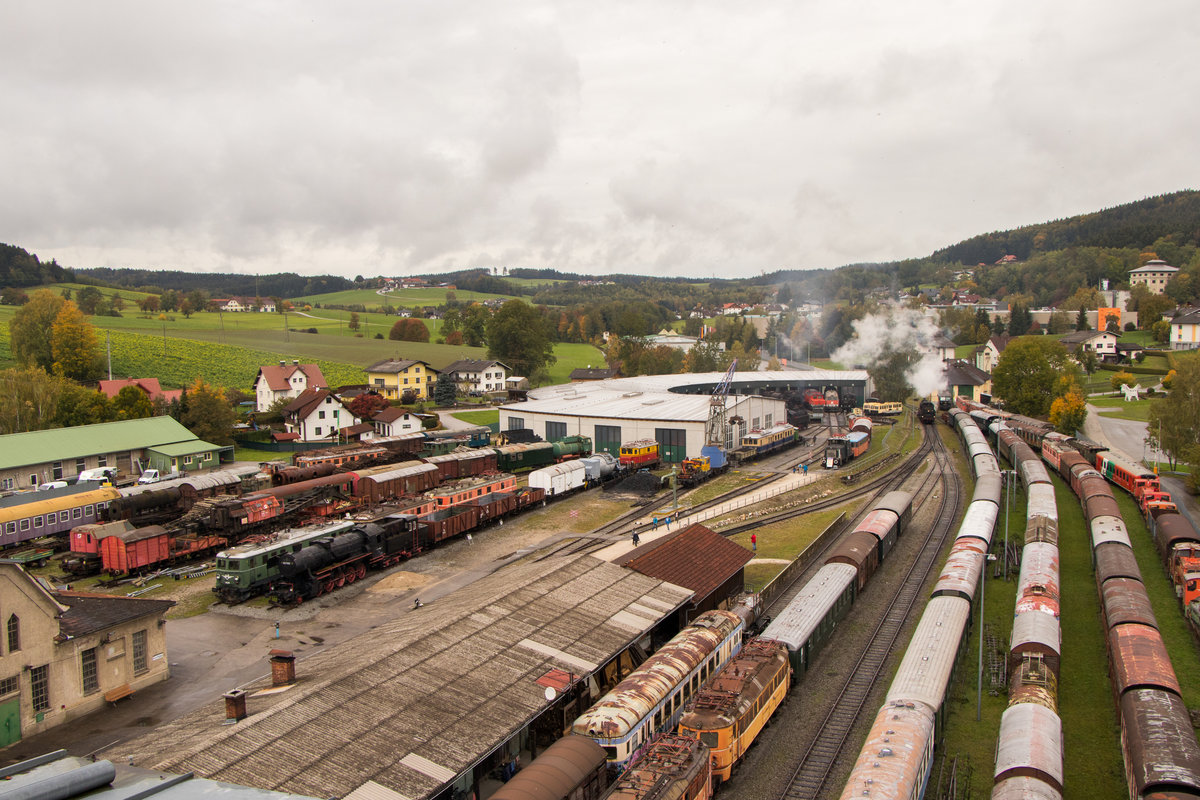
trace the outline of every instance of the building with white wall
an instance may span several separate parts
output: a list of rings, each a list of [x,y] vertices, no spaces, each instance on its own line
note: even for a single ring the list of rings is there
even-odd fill
[[[659,442],[664,460],[674,463],[699,454],[705,443],[705,429],[710,407],[710,393],[723,377],[722,373],[644,376],[558,385],[531,390],[527,401],[500,407],[500,431],[528,428],[548,441],[571,435],[590,436],[595,450],[618,454],[621,443],[648,438]],[[851,391],[859,405],[866,393],[867,373],[863,371],[784,371],[735,373],[730,394],[726,398],[726,448],[733,449],[745,433],[786,421],[785,401],[759,395],[760,391],[832,386],[836,384],[856,384]]]

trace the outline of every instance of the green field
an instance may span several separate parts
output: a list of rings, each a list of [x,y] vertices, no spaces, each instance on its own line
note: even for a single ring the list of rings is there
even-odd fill
[[[293,359],[318,364],[332,386],[365,382],[364,366],[386,358],[420,359],[439,369],[458,359],[486,359],[486,348],[393,341],[373,338],[375,333],[386,334],[397,318],[374,314],[359,314],[362,338],[358,338],[346,326],[350,313],[321,309],[309,314],[231,313],[197,313],[189,319],[178,313],[145,316],[138,312],[119,317],[96,316],[90,318],[97,329],[102,351],[110,341],[114,377],[157,377],[167,388],[189,386],[198,375],[215,384],[249,390],[260,366]],[[549,370],[553,384],[566,382],[570,372],[577,367],[604,363],[602,354],[591,345],[563,343],[555,346],[557,361]],[[16,307],[0,306],[0,367],[14,366],[8,348],[8,322],[16,312]],[[425,321],[436,333],[440,321]],[[313,326],[319,333],[300,332]]]
[[[431,288],[397,290],[380,295],[375,289],[350,290],[293,298],[291,302],[298,307],[304,304],[362,305],[367,308],[377,308],[388,304],[395,307],[436,306],[443,305],[446,301],[448,291],[454,291],[457,301],[479,301],[498,298],[511,299],[510,295],[500,295],[433,287]]]
[[[499,413],[497,409],[487,409],[489,410],[463,411],[456,412],[451,415],[457,419],[473,425],[485,425],[498,424],[498,415]]]
[[[1101,416],[1145,422],[1149,419],[1149,412],[1152,399],[1145,399],[1134,401],[1126,401],[1121,397],[1092,397],[1087,400],[1090,404],[1102,409]]]

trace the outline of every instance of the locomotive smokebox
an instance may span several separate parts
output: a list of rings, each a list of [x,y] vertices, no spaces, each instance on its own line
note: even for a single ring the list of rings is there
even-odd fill
[[[295,657],[291,651],[279,650],[270,651],[271,658],[272,682],[273,686],[280,686],[289,685],[295,682]]]
[[[234,689],[224,694],[226,714],[227,721],[235,722],[243,719],[247,716],[246,705],[246,691],[239,689]]]

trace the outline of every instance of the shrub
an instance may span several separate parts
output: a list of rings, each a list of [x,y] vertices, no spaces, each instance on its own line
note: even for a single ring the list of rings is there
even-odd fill
[[[1136,325],[1132,322],[1127,322],[1124,327],[1125,332],[1131,332],[1136,330]]]

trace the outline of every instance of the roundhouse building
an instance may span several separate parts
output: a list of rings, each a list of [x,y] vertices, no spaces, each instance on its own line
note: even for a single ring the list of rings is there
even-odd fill
[[[646,439],[658,440],[663,459],[674,463],[699,454],[705,443],[705,426],[710,412],[710,395],[723,378],[723,373],[695,373],[600,380],[531,390],[527,401],[500,407],[499,422],[500,431],[527,428],[549,441],[572,435],[591,436],[594,448],[617,455],[622,442]],[[761,393],[789,393],[811,388],[836,391],[860,406],[867,395],[868,374],[862,370],[782,370],[735,373],[725,404],[727,448],[732,448],[746,432],[786,421],[786,402]]]

